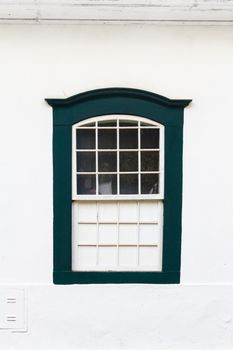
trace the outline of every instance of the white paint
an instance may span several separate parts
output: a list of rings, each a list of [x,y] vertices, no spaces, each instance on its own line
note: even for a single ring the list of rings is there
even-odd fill
[[[5,0],[0,5],[0,21],[3,23],[31,23],[57,23],[61,22],[70,23],[86,23],[107,22],[112,23],[117,22],[156,22],[161,21],[174,22],[209,22],[222,23],[227,22],[231,23],[233,20],[233,0],[94,0],[35,0],[29,0],[19,1]]]
[[[200,287],[180,286],[122,285],[115,286],[111,285],[84,286],[32,286],[27,288],[29,296],[28,304],[29,316],[29,331],[23,334],[1,332],[1,348],[5,350],[15,349],[20,350],[44,350],[55,349],[64,350],[69,349],[112,350],[139,350],[143,349],[150,350],[158,349],[165,350],[184,350],[188,349],[195,350],[231,350],[233,342],[232,327],[233,304],[232,299],[233,287],[216,287],[204,286]]]
[[[159,200],[141,201],[102,201],[81,201],[75,200],[72,204],[72,271],[161,271],[162,267],[162,263],[163,201]]]
[[[1,349],[46,349],[157,349],[231,350],[233,342],[232,334],[233,302],[232,216],[233,178],[232,154],[233,144],[232,134],[233,28],[227,27],[104,26],[0,26],[0,65],[1,69],[0,90],[1,102],[0,155],[0,233],[0,280],[2,288],[24,285],[28,296],[29,330],[24,335],[1,331]],[[52,286],[52,110],[44,101],[44,97],[67,97],[77,93],[97,88],[114,86],[140,88],[161,94],[170,98],[192,98],[193,102],[185,111],[184,139],[183,220],[181,286],[137,285]]]
[[[1,289],[0,292],[0,330],[26,331],[27,322],[26,317],[27,316],[26,312],[25,297],[23,289],[15,289]]]
[[[72,217],[72,267],[73,271],[161,271],[162,263],[163,201],[159,200],[164,196],[163,180],[164,160],[164,126],[157,123],[137,116],[123,115],[109,115],[91,118],[73,125],[72,129]],[[137,176],[136,194],[122,195],[121,180],[121,175]],[[158,154],[158,166],[152,171],[147,171],[141,167],[141,157],[143,165],[143,152]],[[121,169],[121,154],[133,151],[136,156],[137,162],[137,168]],[[146,130],[158,131],[158,144],[146,148],[141,139],[142,132]],[[107,153],[115,156],[115,167],[102,169],[98,158]],[[132,149],[132,145],[121,143],[121,133],[131,131],[136,133],[136,144]],[[158,176],[158,182],[154,180],[147,192],[143,196],[143,183],[141,187],[141,176]],[[83,156],[92,154],[95,161],[92,171],[84,166],[79,164],[80,154]],[[115,132],[115,143],[107,146],[101,144],[101,133]],[[98,176],[110,174],[116,178],[116,195],[112,190],[112,182],[100,183]],[[82,176],[86,178],[83,184],[87,190],[83,193],[79,191],[80,184],[77,179]],[[91,134],[89,142],[83,142],[82,132]],[[158,187],[157,194],[151,193],[154,187]],[[113,122],[115,126],[108,127],[107,121]],[[137,238],[133,243],[128,235]],[[130,127],[124,122],[132,122]],[[94,179],[95,186],[93,180],[89,181],[88,177]],[[97,218],[93,224],[93,217]],[[149,200],[144,202],[141,198]],[[90,211],[90,217],[86,216]],[[88,158],[85,163],[88,164]]]

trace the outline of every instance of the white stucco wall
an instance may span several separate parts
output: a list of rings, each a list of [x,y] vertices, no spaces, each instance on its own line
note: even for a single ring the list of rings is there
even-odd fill
[[[0,349],[163,349],[233,349],[233,260],[232,255],[233,233],[232,208],[233,184],[232,148],[233,106],[233,27],[149,26],[77,26],[1,25],[0,30],[0,96],[1,102],[0,155],[0,233],[0,287],[24,287],[26,292],[28,320],[28,331],[20,334],[0,331]],[[128,285],[52,286],[52,110],[43,100],[47,97],[65,97],[91,89],[116,86],[138,88],[158,93],[171,98],[192,98],[193,102],[185,111],[184,144],[183,216],[181,286],[140,285]]]

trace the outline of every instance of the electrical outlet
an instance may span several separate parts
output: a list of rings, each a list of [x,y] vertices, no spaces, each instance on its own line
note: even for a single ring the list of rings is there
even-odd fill
[[[15,331],[26,331],[26,323],[25,300],[25,294],[24,290],[20,289],[0,289],[0,329],[10,330]]]

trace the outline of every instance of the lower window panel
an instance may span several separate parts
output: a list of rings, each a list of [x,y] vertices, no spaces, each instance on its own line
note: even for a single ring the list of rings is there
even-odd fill
[[[85,201],[74,201],[72,209],[73,213],[72,236],[72,271],[162,271],[162,243],[163,221],[163,200],[107,201]]]

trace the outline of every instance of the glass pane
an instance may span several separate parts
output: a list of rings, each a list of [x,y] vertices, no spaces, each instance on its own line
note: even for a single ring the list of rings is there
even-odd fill
[[[123,174],[125,175],[120,175],[120,194],[138,194],[138,175],[132,174]]]
[[[120,120],[119,122],[119,126],[124,127],[129,127],[131,126],[136,127],[138,126],[138,122],[136,121],[124,120]]]
[[[94,152],[77,152],[77,171],[80,172],[95,172],[96,170],[96,153]]]
[[[106,121],[108,120],[104,121],[98,122],[98,127],[116,127],[117,124],[116,121]]]
[[[141,148],[144,149],[155,148],[159,148],[159,129],[141,129]]]
[[[102,174],[98,176],[99,186],[99,194],[117,194],[117,175],[109,174]]]
[[[120,171],[138,171],[138,152],[120,152]]]
[[[117,152],[98,152],[98,164],[99,172],[115,172],[117,169]]]
[[[93,121],[92,123],[88,123],[81,126],[78,127],[81,127],[85,128],[88,127],[95,127],[95,123]]]
[[[117,130],[115,129],[109,129],[111,130],[105,129],[99,129],[98,132],[98,148],[101,149],[116,149],[117,143]]]
[[[91,130],[85,129],[81,129],[83,130],[78,129],[77,131],[76,129],[76,145],[77,149],[95,149],[95,130],[89,129]]]
[[[151,127],[152,126],[151,123],[144,122],[140,122],[141,127],[142,126]],[[156,126],[156,125],[155,124],[155,126]]]
[[[141,194],[158,194],[159,192],[159,174],[141,174]]]
[[[120,148],[123,149],[137,149],[138,147],[138,129],[121,129],[120,131],[119,129],[120,139]]]
[[[77,175],[77,194],[82,194],[95,195],[96,193],[96,176],[94,175]]]
[[[159,151],[145,151],[141,152],[141,171],[158,171],[159,169]]]

